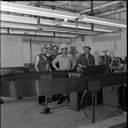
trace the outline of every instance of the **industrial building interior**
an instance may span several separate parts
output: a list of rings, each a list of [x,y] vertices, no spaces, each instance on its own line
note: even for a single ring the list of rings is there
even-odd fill
[[[127,0],[115,1],[117,0],[109,1],[96,1],[92,0],[78,1],[47,1],[43,0],[35,1],[6,1],[2,0],[0,3],[0,10],[1,44],[0,42],[1,52],[0,60],[1,68],[0,67],[1,79],[1,128],[79,128],[126,128],[127,123],[126,119],[127,113],[127,35]],[[74,46],[77,51],[81,56],[85,47],[89,48],[89,50],[94,57],[95,61],[94,67],[99,66],[94,73],[93,67],[89,66],[88,73],[86,68],[81,72],[77,70],[67,71],[51,71],[51,69],[46,72],[37,72],[35,68],[35,62],[36,58],[40,53],[42,48],[47,47],[48,57],[52,54],[53,47],[57,47],[59,55],[62,50],[64,45],[69,50]],[[52,98],[56,95],[68,93],[62,104],[58,104],[56,98]],[[38,97],[44,95],[45,97],[45,102],[40,105]],[[102,71],[105,74],[100,74],[101,69]],[[92,71],[91,75],[88,74]],[[102,65],[104,69],[102,70]]]

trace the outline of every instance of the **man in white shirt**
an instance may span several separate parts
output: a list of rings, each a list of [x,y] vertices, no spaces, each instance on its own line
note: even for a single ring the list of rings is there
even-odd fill
[[[62,53],[63,54],[58,55],[52,62],[53,67],[58,71],[59,70],[63,70],[61,71],[67,70],[71,70],[73,65],[73,60],[70,54],[68,54],[68,46],[66,44],[62,44],[60,47],[60,49]],[[59,61],[59,69],[56,65],[56,62],[57,64]]]
[[[62,44],[60,47],[60,49],[62,53],[63,54],[58,55],[52,62],[52,64],[55,69],[55,70],[60,71],[58,70],[62,71],[71,70],[73,66],[73,60],[70,54],[68,54],[68,46],[66,44]],[[63,95],[61,94],[60,93],[59,99],[57,104],[59,104],[63,103],[64,99]],[[56,65],[56,63],[59,63],[59,69]]]

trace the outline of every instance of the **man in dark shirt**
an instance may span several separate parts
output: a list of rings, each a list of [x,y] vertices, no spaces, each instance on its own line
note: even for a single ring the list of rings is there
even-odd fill
[[[52,62],[58,55],[58,47],[56,45],[52,47],[52,54],[48,57],[49,59],[50,64],[48,65],[50,65],[50,69],[53,71],[55,71],[55,69],[52,64]],[[58,63],[56,65],[59,69],[59,63]]]
[[[87,67],[85,66],[91,66],[95,65],[95,60],[94,56],[90,53],[91,49],[89,46],[84,46],[83,48],[84,52],[85,53],[81,54],[79,58],[77,63],[78,67],[82,68],[80,69],[85,68]]]

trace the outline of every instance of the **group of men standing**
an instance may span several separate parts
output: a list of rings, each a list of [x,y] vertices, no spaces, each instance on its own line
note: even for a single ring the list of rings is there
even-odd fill
[[[79,54],[76,49],[76,47],[75,45],[71,45],[70,47],[70,51],[68,50],[68,46],[66,44],[62,44],[60,47],[60,48],[57,47],[59,46],[53,46],[52,49],[52,54],[49,56],[47,56],[47,52],[48,48],[45,46],[41,48],[41,52],[37,57],[36,55],[35,62],[35,69],[37,72],[50,71],[58,71],[77,70],[81,70],[82,68],[86,68],[86,66],[90,66],[95,64],[95,60],[94,56],[90,53],[91,49],[89,46],[84,46],[83,48],[84,52],[83,54]],[[61,94],[59,97],[58,104],[62,103],[63,101],[63,97]],[[41,100],[40,99],[42,99],[42,96],[39,96],[39,104]],[[61,52],[59,53],[58,54],[58,49],[60,49]]]

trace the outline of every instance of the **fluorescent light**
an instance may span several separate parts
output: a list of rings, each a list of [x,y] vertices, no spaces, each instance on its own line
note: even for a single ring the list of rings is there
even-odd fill
[[[41,36],[49,36],[54,37],[54,34],[51,32],[46,32],[48,33],[44,32],[38,32],[38,30],[35,34],[35,31],[31,31],[21,30],[10,29],[9,32],[10,33],[8,33],[7,29],[3,28],[1,30],[1,34],[15,34],[19,35],[18,34],[22,35],[26,36],[24,35],[28,35]],[[75,38],[75,35],[71,34],[63,34],[57,33],[56,32],[55,37],[64,37],[71,38]]]
[[[20,16],[16,16],[4,14],[1,14],[1,18],[0,20],[3,21],[7,21],[7,22],[9,21],[9,23],[6,23],[2,22],[1,21],[1,26],[4,27],[18,28],[25,29],[37,29],[41,28],[41,26],[37,26],[36,28],[37,23],[37,19],[35,18],[31,18]],[[43,25],[55,26],[58,24],[55,21],[51,20],[40,19],[40,23]],[[76,24],[74,23],[64,22],[60,22],[59,25],[61,27],[75,28],[74,29],[76,28]],[[87,30],[91,30],[91,26],[84,25],[80,24],[79,23],[77,27],[78,29]],[[96,31],[105,32],[112,32],[115,30],[109,29],[105,29],[98,27],[99,28],[94,27],[95,32]],[[17,24],[17,23],[21,23],[22,24]],[[57,29],[56,27],[56,29],[54,28],[56,31]],[[14,22],[12,23],[11,24],[10,22]],[[45,28],[47,29],[46,26]]]
[[[35,35],[40,35],[49,36],[53,36],[53,33],[51,32],[42,32],[36,31],[38,32],[27,30],[23,30],[13,29],[9,29],[9,34],[22,34]],[[7,33],[7,29],[4,28],[0,29],[2,30],[1,33]]]
[[[76,33],[75,30],[71,29],[59,28],[53,27],[39,26],[28,24],[15,23],[11,22],[3,22],[2,20],[1,24],[1,28],[9,28],[18,29],[33,30],[39,31],[39,27],[41,30],[41,31],[50,32],[55,32],[66,33],[70,33],[75,34]],[[92,35],[97,34],[97,32],[84,30],[78,30],[78,33],[81,34],[87,34]]]
[[[63,22],[62,22],[61,26],[73,28],[76,28],[76,24],[75,23]],[[78,24],[77,27],[78,29],[82,29],[91,30],[91,27],[83,25]]]
[[[35,16],[50,17],[56,18],[67,19],[74,19],[80,16],[79,14],[66,12],[54,10],[43,8],[36,7],[25,5],[18,4],[14,3],[6,2],[1,1],[1,11],[6,11],[19,13],[24,14],[37,15]]]
[[[68,34],[57,34],[56,32],[56,36],[59,37],[65,37],[69,38],[67,37],[75,38],[77,36],[75,35],[70,35],[72,34],[66,35]]]
[[[30,15],[33,15],[45,17],[50,17],[62,19],[67,19],[75,21],[76,18],[79,18],[81,17],[80,14],[75,13],[71,13],[63,11],[60,11],[48,9],[36,7],[25,5],[18,4],[7,2],[5,2],[1,1],[1,11],[13,12],[18,13]],[[110,26],[117,27],[126,28],[126,23],[122,23],[121,21],[121,23],[116,21],[105,19],[89,16],[83,15],[81,20],[80,18],[79,20],[79,21],[92,23],[97,24]],[[57,23],[53,21],[50,22],[47,22],[47,20],[43,21],[41,19],[41,24],[55,25]],[[24,20],[23,22],[29,22]],[[30,22],[34,22],[36,21],[32,21]],[[18,19],[14,19],[17,20],[18,22]],[[65,24],[66,26],[68,25],[66,24]],[[78,28],[80,27],[81,28],[79,25]],[[71,23],[70,26],[71,28]]]
[[[98,27],[95,27],[94,25],[94,31],[108,32],[112,32],[116,30],[110,29],[106,29]],[[63,22],[61,26],[67,27],[76,28],[76,24],[65,22]],[[77,27],[78,29],[82,29],[91,30],[91,26],[81,25],[83,24],[78,24]]]
[[[19,23],[5,22],[2,21],[1,23],[1,27],[5,28],[9,28],[22,29],[36,30],[38,30],[36,25],[24,24]]]
[[[15,22],[22,23],[33,24],[37,24],[37,19],[35,18],[30,18],[21,16],[17,16],[4,14],[0,14],[1,19],[0,20],[3,21]]]
[[[102,25],[115,27],[126,28],[127,28],[126,23],[122,22],[117,21],[119,22],[113,20],[105,19],[96,17],[83,15],[82,17],[81,15],[81,17],[78,21],[86,22],[91,23]]]
[[[32,18],[20,16],[9,15],[5,14],[0,14],[1,19],[0,20],[3,21],[15,22],[19,23],[32,24],[36,24],[37,26],[37,18]],[[52,20],[50,20],[40,19],[40,24],[47,25],[56,25],[56,22]]]

